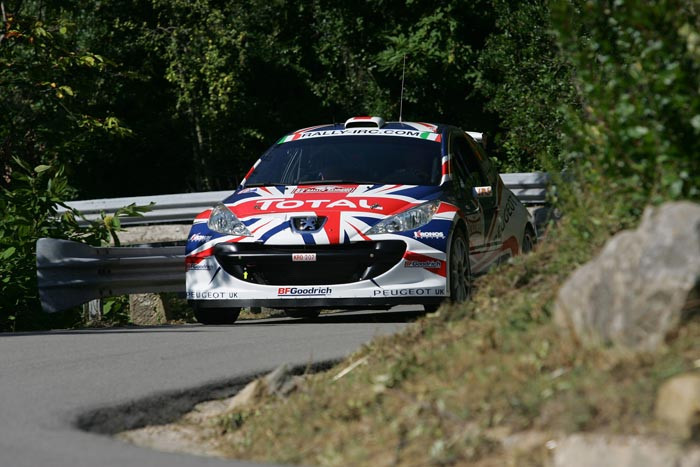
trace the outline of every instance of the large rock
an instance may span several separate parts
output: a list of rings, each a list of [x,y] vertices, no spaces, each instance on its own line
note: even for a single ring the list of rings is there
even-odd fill
[[[612,344],[634,350],[653,350],[663,343],[666,336],[676,328],[685,316],[699,310],[700,284],[700,205],[688,202],[675,202],[647,209],[637,230],[621,232],[609,241],[597,258],[576,270],[560,289],[554,311],[555,322],[570,333],[574,339],[585,345]]]

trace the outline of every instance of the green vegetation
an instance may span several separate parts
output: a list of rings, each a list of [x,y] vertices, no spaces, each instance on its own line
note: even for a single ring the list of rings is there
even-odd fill
[[[668,199],[700,199],[700,103],[698,81],[700,74],[700,13],[697,2],[690,0],[655,2],[617,2],[612,5],[592,1],[558,2],[554,9],[553,19],[562,54],[567,60],[572,71],[572,83],[576,90],[574,102],[565,111],[561,157],[574,173],[585,194],[606,203],[609,213],[624,222],[632,222],[638,218],[647,203],[659,203]],[[571,200],[582,197],[572,193]]]
[[[0,329],[19,330],[43,329],[53,327],[72,327],[81,323],[82,318],[76,309],[50,316],[40,311],[36,279],[36,265],[35,244],[38,239],[44,237],[71,239],[98,246],[110,239],[118,245],[117,233],[120,229],[119,217],[138,215],[145,209],[132,206],[127,206],[110,215],[103,214],[100,219],[91,222],[85,227],[79,226],[77,220],[81,214],[70,209],[59,217],[57,210],[59,205],[67,208],[63,202],[70,190],[63,166],[59,164],[55,166],[42,165],[32,168],[18,158],[14,158],[11,165],[6,166],[10,171],[6,186],[0,186],[0,212],[4,213],[0,219],[0,299]],[[117,316],[124,300],[114,299],[106,302],[104,313]]]

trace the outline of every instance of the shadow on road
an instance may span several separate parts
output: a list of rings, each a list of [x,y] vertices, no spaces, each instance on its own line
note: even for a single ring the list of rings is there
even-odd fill
[[[316,318],[290,319],[292,318],[273,318],[257,320],[245,320],[236,322],[234,326],[284,325],[310,323],[326,324],[341,324],[345,323],[349,324],[366,323],[402,323],[414,321],[427,313],[419,306],[417,309],[405,310],[383,310],[351,311],[328,314],[324,314]]]
[[[295,319],[284,317],[278,317],[262,319],[240,320],[231,325],[203,326],[196,324],[139,326],[104,328],[95,328],[68,330],[35,331],[11,333],[0,333],[0,338],[31,336],[109,334],[149,333],[148,332],[166,333],[170,332],[187,333],[209,332],[232,327],[283,325],[301,325],[305,323],[330,324],[388,323],[404,323],[413,321],[427,314],[420,306],[415,309],[348,311],[340,311],[336,313],[324,314],[316,318]]]
[[[214,327],[204,327],[194,324],[187,324],[181,325],[175,324],[168,325],[138,326],[99,328],[92,328],[64,330],[31,331],[11,333],[0,333],[0,338],[5,338],[35,336],[41,335],[45,336],[105,334],[123,334],[153,332],[166,333],[170,332],[187,333],[205,332],[217,329]]]

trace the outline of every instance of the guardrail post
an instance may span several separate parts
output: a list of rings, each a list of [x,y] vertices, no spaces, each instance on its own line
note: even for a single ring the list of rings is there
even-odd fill
[[[84,313],[85,311],[90,321],[102,321],[102,299],[94,299],[83,305]]]

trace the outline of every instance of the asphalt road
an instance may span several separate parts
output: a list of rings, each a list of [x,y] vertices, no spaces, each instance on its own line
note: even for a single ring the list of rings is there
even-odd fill
[[[11,334],[0,334],[0,466],[15,467],[176,466],[253,465],[245,463],[158,452],[128,444],[108,436],[83,431],[77,426],[101,417],[107,422],[118,417],[109,416],[125,409],[135,418],[149,407],[154,413],[178,394],[180,398],[195,397],[258,372],[268,371],[284,363],[299,365],[342,358],[376,336],[396,332],[419,314],[420,307],[398,307],[388,312],[357,312],[323,316],[313,321],[279,319],[243,321],[231,326],[205,326],[195,325]]]

